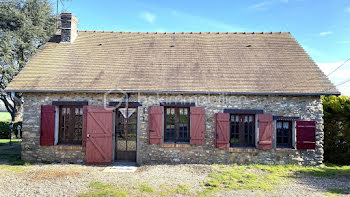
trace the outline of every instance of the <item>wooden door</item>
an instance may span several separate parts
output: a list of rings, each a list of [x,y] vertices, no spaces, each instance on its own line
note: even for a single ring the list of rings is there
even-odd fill
[[[112,163],[112,149],[113,151],[112,144],[113,120],[113,111],[104,109],[104,107],[100,106],[85,106],[87,116],[86,120],[87,126],[86,153],[86,163],[90,165],[99,165],[108,164]]]

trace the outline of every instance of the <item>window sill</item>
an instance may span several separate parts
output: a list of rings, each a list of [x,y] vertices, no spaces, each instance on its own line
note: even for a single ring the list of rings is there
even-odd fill
[[[248,153],[246,152],[250,153],[248,152],[253,153],[257,153],[258,151],[258,149],[254,148],[244,148],[234,147],[230,147],[229,150],[229,152],[243,152]]]
[[[80,145],[56,145],[52,147],[56,150],[83,150],[83,147]]]
[[[277,153],[291,153],[296,152],[296,149],[290,148],[276,148],[275,151]]]
[[[163,143],[162,146],[164,148],[190,148],[191,146],[191,144],[186,144],[188,143],[184,144],[169,143]]]

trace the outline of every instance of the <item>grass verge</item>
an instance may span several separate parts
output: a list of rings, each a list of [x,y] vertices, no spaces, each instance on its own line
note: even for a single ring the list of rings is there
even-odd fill
[[[214,173],[210,174],[208,178],[203,185],[204,189],[203,194],[207,194],[224,190],[255,190],[268,191],[277,189],[280,184],[288,182],[293,178],[296,178],[302,176],[309,176],[327,178],[335,178],[340,176],[344,176],[350,178],[350,166],[334,166],[312,167],[303,167],[295,165],[259,165],[256,164],[252,165],[213,165]],[[336,189],[332,192],[335,193]]]
[[[102,183],[100,182],[92,182],[89,186],[89,192],[82,194],[79,195],[79,197],[92,197],[101,196],[118,197],[126,197],[128,196],[126,192],[123,190],[115,186],[116,185]]]
[[[14,166],[2,164],[0,164],[0,170],[5,170],[7,171],[16,173],[17,172],[21,172],[26,171],[26,168],[23,166]]]
[[[0,139],[0,146],[9,145],[10,141],[10,139]],[[11,139],[11,143],[16,144],[17,144],[23,140],[21,139]]]
[[[321,167],[299,167],[297,170],[298,173],[302,173],[306,175],[323,178],[335,178],[339,176],[346,176],[350,177],[350,166],[325,166]]]
[[[24,160],[21,160],[20,154],[5,153],[0,155],[0,160],[2,160],[6,161],[11,165],[27,165],[31,164],[31,163],[23,161]]]
[[[154,191],[153,187],[143,184],[139,185],[134,188],[137,189],[141,192],[143,193],[144,192],[151,193],[155,192]]]
[[[326,196],[329,197],[337,197],[341,195],[348,194],[349,194],[345,189],[337,188],[330,188],[332,189],[328,189],[326,193]]]
[[[248,165],[244,166],[234,165],[228,166],[218,165],[214,165],[214,169],[216,172],[209,175],[209,179],[206,180],[204,184],[204,193],[208,193],[215,192],[222,190],[258,190],[269,191],[275,189],[275,186],[283,183],[289,181],[286,179],[290,174],[285,170],[278,170],[282,167],[278,166],[270,167],[271,166],[257,165]]]

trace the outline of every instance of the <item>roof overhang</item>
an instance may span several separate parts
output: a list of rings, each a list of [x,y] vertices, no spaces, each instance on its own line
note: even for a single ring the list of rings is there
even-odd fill
[[[113,93],[113,94],[117,93],[121,93],[126,94],[124,93],[155,94],[184,94],[191,95],[195,94],[208,95],[262,95],[269,96],[267,95],[286,96],[311,96],[332,95],[338,96],[342,94],[338,92],[332,93],[324,93],[320,92],[308,93],[304,93],[282,92],[216,92],[188,91],[151,91],[119,90],[11,90],[7,90],[6,88],[5,92],[29,93],[110,93],[108,94]]]

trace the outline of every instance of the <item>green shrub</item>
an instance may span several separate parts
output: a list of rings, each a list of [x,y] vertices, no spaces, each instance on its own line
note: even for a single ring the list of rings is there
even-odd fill
[[[350,97],[342,96],[337,97],[335,96],[324,96],[322,100],[323,101],[324,115],[324,131],[325,135],[324,140],[324,154],[325,162],[338,164],[349,165],[350,163]]]
[[[10,127],[9,123],[5,122],[0,122],[0,139],[9,139]],[[13,124],[13,132],[16,136],[18,132],[17,128],[19,124],[22,128],[22,122],[18,122]]]

